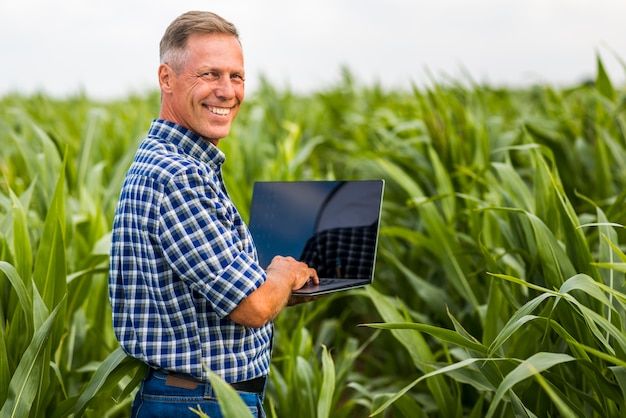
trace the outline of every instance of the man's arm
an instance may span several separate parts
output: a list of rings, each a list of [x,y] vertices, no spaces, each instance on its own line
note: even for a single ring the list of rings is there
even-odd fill
[[[298,261],[291,257],[276,256],[266,270],[267,279],[264,283],[241,302],[229,315],[232,320],[242,325],[252,327],[260,327],[273,320],[288,303],[292,290],[300,289],[310,278],[316,283],[320,282],[314,269],[310,268],[304,263]]]

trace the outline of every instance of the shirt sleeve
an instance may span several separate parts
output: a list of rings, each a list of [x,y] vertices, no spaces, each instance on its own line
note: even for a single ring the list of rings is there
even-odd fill
[[[215,184],[207,180],[195,170],[188,170],[172,178],[166,185],[160,209],[159,239],[166,258],[175,274],[191,288],[204,296],[218,315],[224,317],[230,314],[239,304],[245,298],[264,283],[266,279],[266,272],[259,266],[249,234],[235,207],[226,194]]]

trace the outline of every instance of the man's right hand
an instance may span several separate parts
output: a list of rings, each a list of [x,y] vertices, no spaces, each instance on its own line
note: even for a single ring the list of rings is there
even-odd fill
[[[319,279],[316,270],[310,267],[305,263],[296,260],[292,257],[275,256],[266,270],[267,274],[282,280],[293,280],[291,290],[295,290],[299,289],[303,286],[310,280],[315,284],[319,284]]]
[[[287,304],[290,300],[291,292],[300,288],[311,279],[315,284],[319,284],[319,279],[315,270],[305,263],[298,261],[291,257],[276,256],[266,269],[267,281],[247,297],[233,310],[229,316],[232,320],[242,325],[252,327],[260,327],[274,319]]]

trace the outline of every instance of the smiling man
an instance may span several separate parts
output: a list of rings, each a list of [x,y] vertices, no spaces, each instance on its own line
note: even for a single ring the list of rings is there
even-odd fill
[[[125,352],[151,366],[133,402],[132,417],[198,417],[190,408],[199,408],[213,418],[222,416],[206,371],[211,369],[234,387],[256,416],[264,416],[262,405],[269,367],[273,334],[272,321],[290,300],[291,291],[299,288],[310,279],[318,281],[316,271],[290,257],[276,256],[266,270],[260,267],[250,232],[228,196],[220,173],[226,156],[217,148],[219,140],[227,136],[244,98],[245,79],[242,49],[237,30],[231,23],[210,12],[188,12],[175,19],[167,29],[161,41],[161,62],[158,72],[162,101],[159,119],[154,120],[126,175],[114,218],[109,275],[109,289],[116,335]]]
[[[161,47],[162,62],[159,68],[159,81],[162,93],[162,107],[160,117],[166,120],[174,121],[198,134],[216,145],[220,139],[228,135],[231,124],[237,115],[244,97],[244,80],[243,53],[237,37],[229,34],[208,34],[200,33],[189,36],[185,45],[177,45],[172,41],[170,46],[168,38],[164,38]],[[180,46],[186,46],[182,51]]]

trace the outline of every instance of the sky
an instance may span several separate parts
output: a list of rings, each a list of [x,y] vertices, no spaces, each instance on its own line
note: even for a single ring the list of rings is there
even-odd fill
[[[158,43],[166,27],[175,17],[188,10],[209,10],[220,14],[238,27],[244,48],[247,92],[254,91],[261,77],[268,79],[275,87],[307,92],[336,86],[341,83],[341,70],[347,68],[359,83],[369,85],[376,83],[388,88],[407,88],[452,80],[515,87],[539,83],[566,86],[596,77],[596,56],[600,56],[613,82],[620,85],[626,78],[626,0],[319,0],[313,1],[281,0],[0,0],[0,97],[13,91],[28,94],[39,92],[61,97],[81,93],[100,99],[118,98],[157,89]]]

